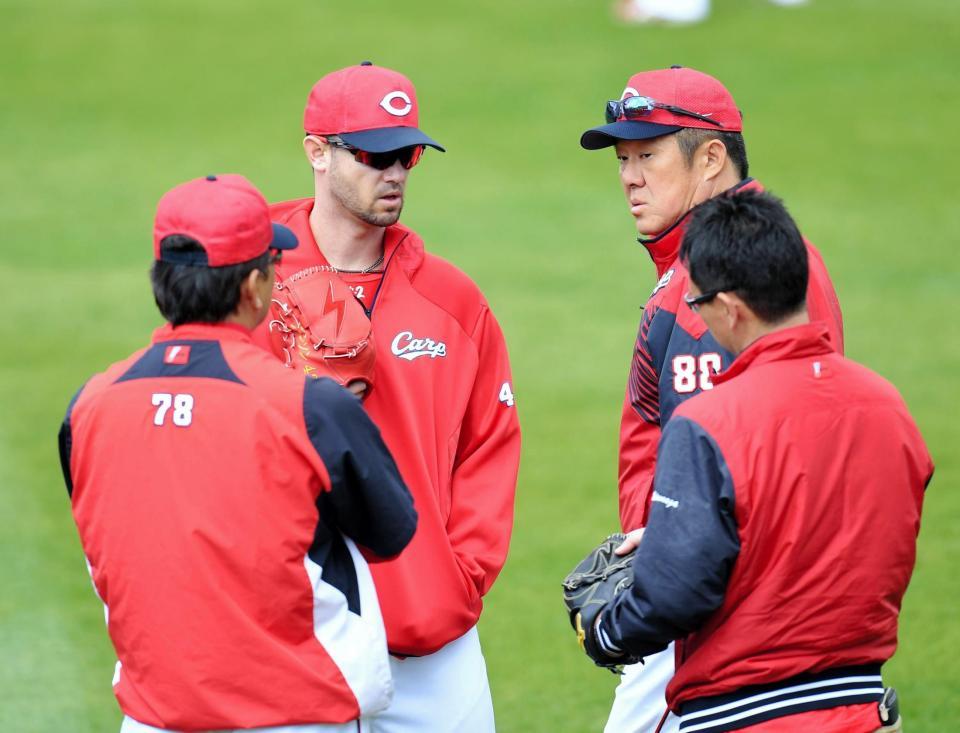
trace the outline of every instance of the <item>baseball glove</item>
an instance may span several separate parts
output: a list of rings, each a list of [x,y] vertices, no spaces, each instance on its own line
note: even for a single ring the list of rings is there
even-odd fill
[[[621,533],[616,533],[609,536],[586,556],[563,580],[563,596],[571,624],[576,632],[580,646],[598,665],[619,673],[623,664],[631,664],[641,660],[623,652],[615,656],[607,652],[597,640],[595,624],[597,617],[605,606],[633,584],[632,563],[636,550],[621,557],[613,552],[627,537]]]
[[[301,369],[305,374],[316,377],[328,376],[344,386],[359,381],[366,387],[366,395],[372,387],[375,352],[370,320],[348,286],[332,267],[320,265],[301,270],[283,279],[277,278],[273,292],[268,326],[274,352],[283,359],[288,367]]]

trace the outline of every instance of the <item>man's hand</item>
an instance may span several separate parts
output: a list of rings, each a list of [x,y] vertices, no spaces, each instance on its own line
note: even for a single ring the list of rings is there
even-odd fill
[[[614,550],[614,553],[619,556],[624,556],[630,554],[638,547],[644,532],[644,528],[640,528],[627,533],[626,537],[622,543]]]
[[[592,616],[584,617],[583,613],[578,613],[575,618],[575,627],[581,649],[593,660],[596,665],[607,669],[616,674],[622,674],[624,665],[642,662],[642,658],[632,656],[612,644],[601,628],[602,613],[605,607],[598,609],[594,608]]]
[[[614,668],[639,661],[616,647],[597,626],[601,613],[618,594],[628,589],[633,583],[632,548],[617,555],[616,551],[628,545],[631,539],[620,533],[609,536],[597,547],[589,553],[563,581],[564,602],[581,647],[599,666]]]

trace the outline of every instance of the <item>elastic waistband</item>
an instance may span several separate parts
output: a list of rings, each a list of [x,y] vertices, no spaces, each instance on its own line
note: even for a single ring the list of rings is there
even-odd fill
[[[679,730],[683,733],[720,733],[739,729],[784,716],[846,705],[879,702],[883,694],[883,688],[880,665],[863,665],[854,667],[838,668],[812,674],[801,675],[772,684],[745,687],[729,694],[693,699],[682,704]]]

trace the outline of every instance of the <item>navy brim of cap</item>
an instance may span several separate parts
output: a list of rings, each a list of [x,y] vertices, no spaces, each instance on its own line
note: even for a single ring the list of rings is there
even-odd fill
[[[683,128],[679,126],[674,126],[631,120],[622,120],[588,130],[581,135],[580,143],[583,148],[589,150],[597,150],[612,146],[621,140],[640,140],[649,139],[673,133]]]
[[[362,150],[373,153],[388,152],[418,145],[430,146],[444,153],[445,149],[418,129],[411,127],[395,127],[393,128],[382,128],[346,133],[340,133],[339,137],[346,143]]]
[[[299,244],[297,237],[289,228],[279,224],[272,223],[273,233],[273,239],[268,248],[276,250],[287,250],[297,248]]]

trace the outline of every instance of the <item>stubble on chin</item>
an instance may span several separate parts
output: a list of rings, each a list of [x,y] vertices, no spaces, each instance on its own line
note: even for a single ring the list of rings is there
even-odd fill
[[[366,223],[374,226],[383,227],[389,226],[394,224],[399,220],[402,210],[402,203],[401,205],[387,212],[377,212],[373,207],[353,212],[355,216]]]
[[[348,186],[335,186],[331,188],[334,197],[346,211],[361,221],[373,226],[382,227],[390,226],[399,220],[402,209],[402,200],[399,206],[385,210],[378,210],[379,199],[375,199],[371,202],[362,200],[355,190]]]

